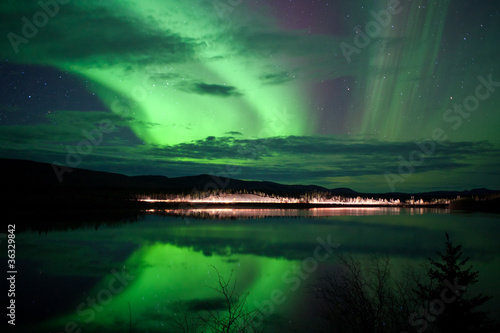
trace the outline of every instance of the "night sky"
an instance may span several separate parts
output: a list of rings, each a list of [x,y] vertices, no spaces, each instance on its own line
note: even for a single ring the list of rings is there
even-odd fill
[[[441,1],[227,0],[133,0],[29,1],[5,0],[0,3],[0,157],[25,159],[89,169],[136,175],[154,174],[172,177],[208,173],[242,179],[321,185],[329,188],[344,187],[367,192],[454,190],[481,188],[500,189],[500,1]]]

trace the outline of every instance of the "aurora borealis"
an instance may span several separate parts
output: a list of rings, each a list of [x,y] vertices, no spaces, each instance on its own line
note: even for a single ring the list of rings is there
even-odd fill
[[[365,192],[457,190],[485,187],[500,189],[499,131],[500,73],[499,69],[500,1],[429,1],[209,0],[178,1],[162,0],[6,1],[0,3],[0,143],[0,157],[26,159],[82,168],[136,175],[156,174],[172,177],[208,173],[244,179],[320,185],[331,188],[346,187]],[[109,125],[109,131],[100,131],[103,120]],[[388,174],[399,180],[388,184]],[[91,141],[91,147],[80,145],[85,140]],[[435,140],[436,128],[443,140]],[[80,160],[67,157],[79,153]]]
[[[19,261],[24,263],[19,299],[27,316],[20,322],[31,332],[64,332],[67,323],[74,323],[82,332],[107,331],[124,331],[128,326],[128,303],[131,307],[133,321],[138,323],[136,331],[170,332],[178,304],[182,302],[196,309],[208,305],[219,295],[212,289],[218,282],[213,266],[227,279],[232,270],[238,294],[248,294],[248,305],[251,309],[265,304],[274,290],[282,291],[284,302],[275,305],[275,311],[266,315],[264,329],[277,324],[280,331],[290,327],[302,331],[309,330],[314,332],[312,319],[319,313],[313,297],[305,292],[316,274],[334,263],[335,253],[316,271],[303,264],[308,262],[320,243],[318,237],[367,260],[373,254],[390,255],[395,272],[413,264],[423,264],[427,257],[435,254],[436,245],[452,224],[454,237],[465,240],[464,247],[474,261],[474,268],[481,271],[481,286],[486,293],[494,296],[492,307],[499,314],[499,292],[497,283],[499,256],[497,217],[472,214],[451,214],[438,210],[430,212],[402,209],[390,214],[357,216],[348,214],[308,220],[267,218],[232,221],[192,219],[190,225],[181,219],[151,215],[138,223],[101,226],[97,232],[93,227],[70,230],[53,230],[41,236],[36,232],[19,234],[19,240],[23,245],[19,251]],[[327,258],[328,251],[321,247],[318,258]],[[107,290],[113,293],[110,297],[105,295]]]

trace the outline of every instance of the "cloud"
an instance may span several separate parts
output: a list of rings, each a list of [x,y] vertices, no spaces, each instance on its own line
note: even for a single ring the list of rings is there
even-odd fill
[[[343,156],[346,161],[358,158],[378,160],[382,162],[391,158],[397,161],[399,155],[405,156],[420,148],[415,142],[385,142],[376,140],[356,139],[346,139],[330,137],[302,136],[277,137],[258,139],[239,139],[232,137],[211,137],[205,139],[171,146],[154,146],[160,151],[175,151],[178,156],[195,156],[202,152],[206,158],[222,158],[249,159],[249,151],[256,158],[279,156],[291,156],[296,157],[303,156],[309,159],[311,155],[326,156]],[[436,147],[433,155],[428,157],[439,160],[468,155],[494,154],[499,150],[486,140],[477,142],[446,142]]]
[[[152,18],[144,20],[136,16],[131,15],[118,6],[111,8],[100,6],[91,7],[70,3],[60,7],[60,13],[49,20],[47,25],[40,28],[39,32],[26,44],[19,45],[19,52],[17,59],[30,63],[34,61],[38,63],[55,63],[63,61],[90,63],[94,66],[118,63],[145,64],[158,62],[158,59],[170,63],[182,61],[193,58],[197,44],[193,39],[165,29]],[[6,10],[5,6],[0,6],[1,31],[9,31],[21,36],[23,24],[21,17],[31,17],[41,8],[37,6],[27,7],[23,2]],[[3,38],[1,55],[10,56],[14,55],[14,51],[7,38]],[[37,57],[32,57],[35,52]]]
[[[188,90],[195,93],[205,95],[210,95],[222,97],[239,96],[243,95],[235,88],[237,87],[222,85],[214,84],[198,83],[194,83]]]
[[[210,136],[202,140],[168,146],[138,144],[140,140],[124,141],[113,133],[106,135],[100,145],[93,147],[92,154],[85,156],[80,167],[122,173],[130,175],[157,174],[172,177],[208,173],[219,174],[240,179],[273,181],[287,183],[315,184],[330,187],[348,187],[353,185],[344,183],[346,179],[356,179],[358,185],[362,178],[372,182],[385,182],[384,175],[388,171],[397,175],[401,159],[407,160],[411,153],[419,149],[415,142],[383,142],[376,140],[324,137],[295,136],[258,139],[243,139],[235,137],[218,137]],[[45,162],[64,161],[67,154],[66,147],[86,138],[68,124],[73,120],[69,111],[55,118],[63,122],[60,126],[43,125],[33,126],[7,126],[0,131],[1,155],[8,158],[28,158]],[[415,167],[414,176],[446,172],[465,173],[475,171],[475,177],[482,174],[498,179],[498,174],[491,174],[491,170],[499,169],[500,165],[493,163],[494,157],[500,153],[500,149],[487,141],[473,142],[446,142],[436,147],[433,154],[424,155],[424,163]],[[81,120],[92,129],[91,125],[107,113],[97,113]],[[384,183],[382,191],[388,191]],[[373,186],[365,184],[374,191]],[[430,188],[430,184],[422,184]]]
[[[138,120],[132,117],[121,117],[113,113],[97,111],[56,111],[44,116],[41,122],[28,125],[6,125],[0,126],[0,141],[6,149],[33,150],[31,153],[42,152],[49,153],[49,151],[59,152],[64,151],[65,145],[73,145],[88,139],[88,136],[98,136],[94,132],[100,133],[103,128],[105,129],[103,145],[110,146],[133,144],[140,142],[130,131],[129,127],[131,123],[136,124],[144,128],[149,128],[159,125],[155,123]],[[23,158],[23,156],[18,156],[18,158]]]
[[[293,80],[294,76],[293,75],[291,76],[289,72],[276,72],[278,73],[273,73],[265,74],[260,76],[259,79],[263,81],[264,84],[271,85],[276,85],[284,83]]]

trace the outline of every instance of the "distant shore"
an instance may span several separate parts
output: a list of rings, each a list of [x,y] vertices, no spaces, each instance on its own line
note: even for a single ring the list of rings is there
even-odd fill
[[[264,202],[260,203],[240,202],[229,203],[209,202],[144,202],[139,201],[135,203],[140,207],[151,209],[159,208],[180,209],[220,208],[243,209],[247,209],[251,208],[258,209],[297,209],[320,208],[401,208],[448,208],[450,204],[342,204],[334,203],[330,204],[326,203],[284,203]]]

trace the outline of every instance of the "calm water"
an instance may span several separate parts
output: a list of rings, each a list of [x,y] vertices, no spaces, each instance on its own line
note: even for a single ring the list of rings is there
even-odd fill
[[[451,213],[445,210],[371,208],[307,210],[238,210],[222,209],[191,211],[185,218],[180,211],[148,213],[137,222],[95,226],[82,224],[78,229],[18,232],[16,237],[17,281],[16,303],[17,307],[16,328],[32,331],[65,332],[129,331],[129,323],[133,324],[136,332],[173,332],[171,324],[178,316],[179,303],[189,310],[213,309],[220,305],[220,297],[212,287],[217,287],[218,281],[216,270],[227,279],[232,275],[237,294],[247,294],[248,309],[271,303],[267,310],[263,327],[285,332],[306,331],[322,325],[314,297],[307,291],[317,275],[335,265],[337,251],[349,251],[364,260],[374,254],[390,256],[395,275],[406,265],[417,265],[442,248],[447,231],[455,244],[463,243],[463,250],[480,274],[477,290],[494,296],[488,307],[498,319],[500,312],[500,289],[497,285],[500,263],[500,216],[480,213]],[[324,261],[310,260],[320,253]],[[303,263],[306,270],[296,270]],[[321,245],[329,242],[328,249]]]

